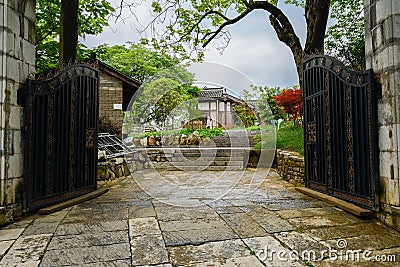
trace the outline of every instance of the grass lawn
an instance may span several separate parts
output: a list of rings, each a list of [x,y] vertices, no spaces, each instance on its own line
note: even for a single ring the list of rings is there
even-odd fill
[[[286,122],[281,124],[281,128],[277,131],[277,135],[276,148],[286,149],[291,150],[298,152],[303,155],[304,155],[304,135],[303,128],[302,126],[298,127],[294,127],[293,122]]]
[[[285,122],[281,124],[280,129],[276,131],[276,133],[274,129],[263,129],[263,133],[262,136],[258,135],[255,136],[254,139],[256,143],[254,147],[256,149],[285,149],[295,151],[303,155],[304,155],[303,131],[303,127],[294,127],[293,122]]]

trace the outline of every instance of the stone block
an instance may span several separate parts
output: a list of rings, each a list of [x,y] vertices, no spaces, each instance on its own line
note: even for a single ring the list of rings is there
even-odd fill
[[[381,126],[378,128],[379,144],[379,150],[381,151],[385,151],[390,152],[394,151],[394,139],[397,139],[396,132],[393,131],[393,129],[392,125],[387,125],[389,126]]]
[[[24,146],[22,138],[22,134],[21,131],[13,131],[14,138],[13,145],[14,154],[17,154],[22,155],[24,152]]]
[[[23,58],[24,62],[28,64],[33,65],[35,64],[35,45],[25,40],[23,42]],[[29,70],[26,71],[29,73]]]
[[[21,129],[21,125],[23,110],[23,108],[19,106],[11,105],[10,110],[9,125],[11,129],[17,129],[17,130]]]
[[[391,15],[392,11],[392,1],[383,0],[379,0],[376,4],[376,20],[378,23],[386,19]]]
[[[133,257],[132,258],[132,263],[134,266],[143,265],[152,265],[166,263],[168,262],[168,253],[166,249],[165,244],[161,235],[148,235],[146,236],[141,236],[135,237],[131,239],[131,249]]]
[[[7,72],[6,76],[10,78],[9,81],[11,80],[12,81],[19,82],[19,75],[20,63],[22,63],[14,58],[7,57]]]
[[[30,20],[29,18],[28,23],[28,36],[24,37],[31,43],[36,43],[36,35],[35,24],[34,20]]]
[[[394,99],[392,98],[384,98],[386,99],[381,99],[378,104],[378,125],[389,125],[394,123],[393,107],[392,104]]]
[[[398,156],[397,152],[383,152],[381,151],[379,155],[379,172],[381,177],[386,177],[389,179],[398,179]]]
[[[383,25],[379,24],[371,30],[372,39],[372,43],[373,51],[376,51],[382,47],[383,47],[384,42],[383,29]]]
[[[375,69],[381,71],[387,69],[391,64],[393,57],[393,55],[390,50],[390,46],[386,46],[388,47],[385,47],[381,50],[375,54],[376,66],[374,67],[374,71]]]
[[[16,51],[15,45],[16,41],[15,34],[10,32],[5,34],[7,38],[6,40],[6,44],[5,51],[8,56],[15,57],[16,55],[15,51]],[[2,38],[1,40],[3,40]]]
[[[383,203],[396,206],[400,206],[399,191],[399,181],[397,180],[387,178],[383,178],[383,183],[381,184],[385,186],[385,189],[383,193],[384,195],[381,199]],[[382,182],[382,177],[381,180]]]
[[[0,230],[0,241],[12,240],[16,240],[22,233],[25,229],[23,228],[17,228],[15,229],[6,229]]]
[[[15,241],[0,241],[0,258],[2,258],[6,252],[11,246],[14,242]]]
[[[101,246],[81,247],[57,250],[48,250],[44,256],[41,265],[44,266],[58,266],[62,265],[73,266],[85,266],[96,265],[93,263],[99,262],[103,262],[114,263],[118,266],[127,266],[123,262],[130,259],[129,247],[129,243],[122,243],[118,244],[114,244]]]
[[[186,266],[192,264],[196,267],[198,263],[204,262],[215,261],[220,261],[224,259],[230,259],[242,257],[247,256],[251,256],[247,248],[241,240],[234,239],[236,240],[231,240],[215,242],[212,242],[197,246],[190,245],[186,246],[168,247],[169,254],[170,256],[170,260],[173,265]]]
[[[21,238],[16,241],[10,249],[9,253],[3,257],[2,262],[3,266],[39,266],[40,260],[43,256],[45,254],[45,250],[50,239],[52,235],[35,235],[32,236]]]
[[[8,177],[11,178],[17,178],[22,177],[23,171],[23,155],[21,154],[12,154],[14,155],[10,155],[8,161],[9,166],[8,171]]]
[[[3,0],[0,0],[0,10],[3,12],[0,12],[0,17],[1,25],[3,25],[4,18],[4,14],[3,9],[4,11],[4,5]],[[1,37],[0,40],[2,40]]]
[[[9,7],[8,8],[7,13],[8,11],[7,18],[7,25],[8,27],[11,31],[12,32],[19,36],[20,34],[20,27],[19,16],[15,10]]]
[[[29,0],[27,1],[26,2],[25,13],[24,15],[32,21],[36,20],[35,19],[35,1],[33,0]]]

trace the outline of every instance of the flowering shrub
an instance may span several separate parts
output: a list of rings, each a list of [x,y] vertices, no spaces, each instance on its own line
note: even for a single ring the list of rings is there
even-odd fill
[[[277,105],[281,107],[283,112],[287,114],[294,122],[294,126],[298,126],[299,118],[301,117],[302,103],[301,93],[300,89],[294,88],[283,89],[279,94],[279,95],[273,97],[276,102]]]

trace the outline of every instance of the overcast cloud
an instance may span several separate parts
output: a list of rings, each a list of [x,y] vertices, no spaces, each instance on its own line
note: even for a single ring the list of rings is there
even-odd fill
[[[297,73],[292,55],[288,47],[277,39],[276,35],[268,20],[268,14],[264,11],[255,11],[238,23],[229,27],[232,39],[229,45],[225,50],[222,55],[216,49],[212,41],[209,46],[205,56],[205,61],[223,64],[233,68],[241,72],[257,85],[266,86],[264,85],[285,87],[291,86],[298,83]],[[95,36],[87,36],[82,42],[89,47],[93,47],[105,43],[112,45],[117,44],[122,44],[128,41],[137,41],[140,37],[136,30],[138,23],[135,17],[126,12],[124,22],[111,23],[111,27],[107,27],[102,34]],[[302,43],[304,43],[306,26],[302,9],[294,6],[281,5],[285,13],[291,21]],[[135,11],[141,24],[146,24],[150,17],[149,7],[143,6]],[[223,85],[223,81],[218,83]]]

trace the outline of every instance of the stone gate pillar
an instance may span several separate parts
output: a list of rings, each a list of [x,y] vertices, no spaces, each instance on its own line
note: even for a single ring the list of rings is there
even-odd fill
[[[22,196],[23,156],[21,135],[23,110],[17,103],[17,91],[24,84],[30,73],[34,73],[35,48],[34,44],[35,34],[35,0],[0,0],[0,225],[6,223],[11,220],[14,215],[22,211]]]
[[[379,154],[380,162],[380,183],[381,187],[380,198],[382,212],[377,215],[388,224],[400,229],[400,132],[400,0],[364,0],[365,8],[366,53],[366,60],[367,68],[373,68],[377,81],[381,84],[382,90],[382,96],[378,103]]]

